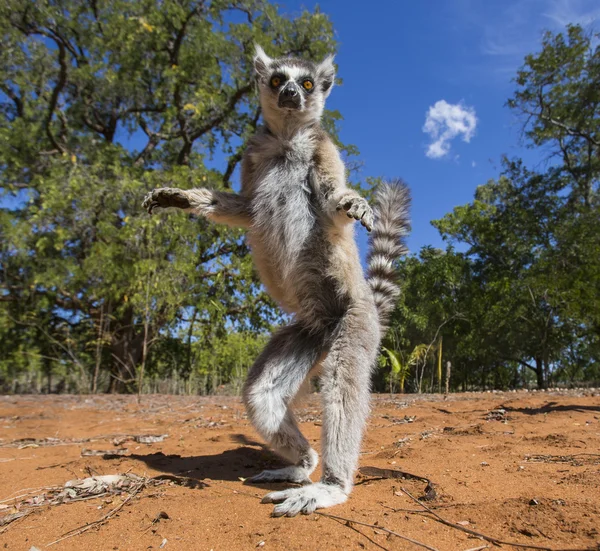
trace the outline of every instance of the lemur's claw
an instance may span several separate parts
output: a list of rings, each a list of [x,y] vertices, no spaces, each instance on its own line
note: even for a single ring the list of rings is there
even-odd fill
[[[152,215],[153,213],[153,209],[160,206],[159,205],[158,203],[153,201],[148,203],[145,201],[143,205],[143,207],[147,210],[148,214]]]

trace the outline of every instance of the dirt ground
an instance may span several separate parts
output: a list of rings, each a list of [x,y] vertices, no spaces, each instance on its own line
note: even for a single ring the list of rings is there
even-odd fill
[[[348,502],[324,512],[374,526],[370,527],[316,514],[291,518],[271,518],[272,505],[259,503],[266,491],[285,488],[285,484],[249,485],[243,480],[265,468],[274,468],[281,462],[263,445],[246,418],[239,398],[145,396],[139,406],[133,396],[0,396],[0,550],[147,550],[151,549],[207,551],[212,550],[416,550],[424,548],[387,533],[385,528],[440,551],[482,549],[493,544],[440,522],[404,492],[423,498],[427,483],[417,479],[384,478],[396,469],[432,480],[437,496],[423,503],[445,519],[462,528],[500,539],[553,549],[596,549],[600,542],[600,390],[575,391],[454,394],[446,400],[441,396],[376,395],[359,465],[384,469],[378,476],[357,475],[356,486]],[[68,480],[127,473],[148,477],[176,475],[105,495],[51,505],[47,503]],[[311,395],[298,407],[302,430],[318,450],[320,446],[321,416],[318,395]],[[56,544],[50,543],[107,515],[107,520]],[[28,513],[9,524],[6,515]],[[146,435],[160,436],[155,443],[143,443]]]

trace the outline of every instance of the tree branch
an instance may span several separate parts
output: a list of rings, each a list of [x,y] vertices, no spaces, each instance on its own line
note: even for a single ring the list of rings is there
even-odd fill
[[[524,361],[517,358],[509,357],[503,357],[502,359],[506,361],[514,361],[526,367],[527,367],[535,372],[537,372],[537,368],[533,366]]]
[[[59,50],[59,54],[58,59],[60,67],[58,81],[53,90],[49,103],[47,116],[44,124],[47,136],[54,147],[62,153],[65,153],[65,148],[58,143],[52,132],[51,124],[55,109],[57,105],[59,96],[67,81],[67,73],[66,50],[63,44],[59,41],[55,40]]]
[[[569,126],[556,120],[549,116],[547,116],[541,113],[539,115],[541,119],[551,124],[560,128],[570,135],[582,138],[597,147],[600,147],[600,141],[596,140],[593,136],[575,128]]]
[[[0,89],[6,94],[8,98],[12,100],[15,105],[16,111],[18,116],[22,118],[24,115],[24,107],[23,103],[22,98],[17,95],[11,88],[4,83],[0,83]]]
[[[230,179],[236,167],[242,159],[245,148],[240,146],[236,152],[236,153],[230,156],[228,162],[223,178],[223,183],[226,189],[231,189],[231,184]],[[254,132],[255,131],[261,114],[261,107],[259,106],[255,111],[254,117],[251,119],[250,126]]]
[[[179,124],[181,136],[184,141],[184,145],[178,157],[178,164],[188,165],[189,161],[189,154],[192,148],[193,142],[188,132],[187,125],[187,121],[183,112],[181,92],[181,82],[177,81],[173,94],[174,102],[177,112],[177,120]],[[179,63],[179,52],[186,33],[187,27],[192,18],[200,12],[201,4],[189,12],[178,31],[174,41],[172,47],[168,49],[170,57],[171,66],[177,66]]]
[[[215,117],[210,121],[206,123],[189,134],[189,143],[186,143],[179,154],[177,162],[180,164],[186,164],[186,161],[189,157],[194,141],[206,133],[212,130],[223,122],[226,118],[235,108],[238,102],[248,93],[252,90],[252,84],[247,84],[236,90],[227,103],[226,107]]]

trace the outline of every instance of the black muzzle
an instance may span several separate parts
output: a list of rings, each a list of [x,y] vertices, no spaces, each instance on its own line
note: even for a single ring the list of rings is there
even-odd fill
[[[290,82],[282,89],[279,95],[278,102],[278,107],[283,108],[298,109],[301,104],[301,96],[297,86],[295,83]]]

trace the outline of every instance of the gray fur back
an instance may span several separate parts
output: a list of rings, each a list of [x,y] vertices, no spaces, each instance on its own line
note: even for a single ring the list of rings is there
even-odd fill
[[[389,317],[395,306],[395,301],[401,291],[397,279],[396,261],[407,252],[405,240],[410,230],[409,210],[410,202],[410,196],[408,188],[401,180],[397,179],[381,185],[377,190],[375,196],[375,223],[369,239],[368,270],[367,278],[374,295],[382,327],[387,327]]]

